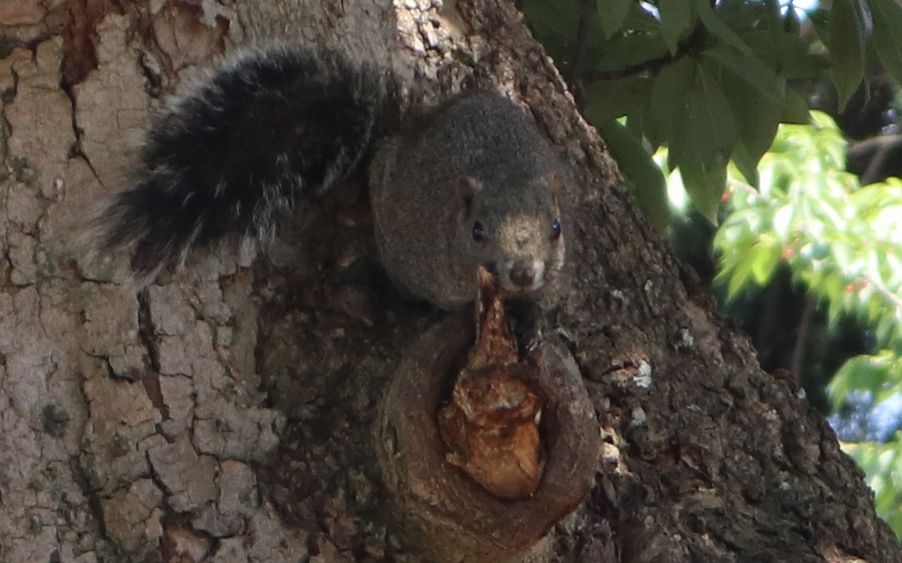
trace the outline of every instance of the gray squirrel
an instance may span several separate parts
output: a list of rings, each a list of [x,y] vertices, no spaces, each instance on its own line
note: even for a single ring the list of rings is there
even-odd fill
[[[209,247],[228,236],[270,236],[278,215],[300,198],[320,195],[367,163],[376,239],[386,272],[403,289],[442,308],[455,309],[475,299],[477,266],[483,264],[498,275],[505,298],[543,304],[554,303],[559,297],[565,250],[559,194],[562,172],[558,155],[527,114],[501,95],[480,90],[465,92],[414,117],[400,117],[400,102],[386,72],[353,63],[335,50],[278,47],[248,53],[217,70],[209,81],[168,109],[148,132],[135,185],[118,194],[102,214],[103,245],[108,249],[128,248],[134,274],[151,281],[164,266],[182,263],[193,249]]]

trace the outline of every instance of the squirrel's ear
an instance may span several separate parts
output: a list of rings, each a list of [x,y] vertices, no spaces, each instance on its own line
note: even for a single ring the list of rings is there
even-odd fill
[[[457,194],[460,202],[459,215],[460,221],[468,218],[472,209],[473,200],[476,194],[481,191],[483,186],[481,182],[475,178],[470,176],[462,176],[456,184]]]

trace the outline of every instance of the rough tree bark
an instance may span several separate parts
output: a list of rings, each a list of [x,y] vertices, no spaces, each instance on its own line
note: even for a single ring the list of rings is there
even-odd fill
[[[444,316],[397,294],[377,265],[362,181],[352,183],[317,206],[285,220],[279,240],[262,251],[221,252],[136,293],[117,272],[121,256],[91,262],[74,239],[80,223],[100,200],[125,187],[137,144],[161,95],[180,91],[216,59],[241,45],[263,40],[336,44],[357,56],[390,64],[404,83],[411,103],[440,99],[463,86],[496,85],[530,107],[540,125],[567,156],[578,176],[577,204],[567,232],[575,288],[550,322],[566,334],[597,416],[602,452],[590,496],[528,556],[537,561],[902,561],[902,554],[889,528],[877,519],[861,473],[840,450],[833,432],[807,404],[794,380],[761,372],[747,339],[715,316],[710,298],[641,219],[601,141],[578,115],[552,65],[507,0],[286,1],[189,0],[1,0],[0,13],[0,414],[0,561],[266,561],[423,560],[421,547],[391,503],[375,462],[378,405],[409,345]]]

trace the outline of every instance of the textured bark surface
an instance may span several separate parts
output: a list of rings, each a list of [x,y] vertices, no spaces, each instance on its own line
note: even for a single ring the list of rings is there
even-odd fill
[[[747,340],[714,316],[711,301],[640,218],[599,138],[578,116],[552,65],[506,0],[288,1],[167,0],[6,0],[0,6],[0,393],[0,561],[279,561],[422,560],[415,534],[409,536],[386,494],[375,460],[373,437],[378,405],[408,345],[444,316],[438,311],[404,300],[384,278],[375,255],[364,188],[359,181],[285,220],[280,238],[262,251],[227,248],[137,293],[120,274],[123,256],[90,261],[77,236],[79,224],[102,199],[126,187],[135,150],[162,95],[181,92],[214,60],[243,44],[267,40],[336,44],[358,56],[393,66],[414,104],[472,85],[496,86],[522,100],[576,169],[575,214],[566,226],[575,288],[551,322],[567,336],[599,421],[603,452],[593,492],[574,514],[563,521],[531,557],[536,560],[649,561],[902,561],[896,538],[876,517],[861,473],[841,451],[832,432],[791,381],[761,372]]]

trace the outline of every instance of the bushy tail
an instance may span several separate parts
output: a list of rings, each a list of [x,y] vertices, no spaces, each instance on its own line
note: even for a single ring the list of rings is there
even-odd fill
[[[352,172],[368,153],[391,104],[390,81],[384,73],[352,64],[335,51],[276,49],[248,53],[218,71],[210,81],[167,111],[149,132],[142,155],[142,165],[135,186],[117,196],[102,216],[103,246],[108,249],[127,247],[132,253],[132,270],[145,281],[154,278],[163,266],[183,262],[191,249],[206,247],[230,235],[270,235],[279,212],[289,207],[299,195],[318,195]]]

